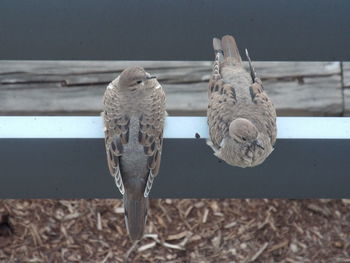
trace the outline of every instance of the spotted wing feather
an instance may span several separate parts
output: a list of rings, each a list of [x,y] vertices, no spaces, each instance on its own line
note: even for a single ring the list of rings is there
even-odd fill
[[[260,119],[264,120],[265,130],[269,137],[271,141],[271,144],[274,145],[276,141],[276,137],[277,133],[275,122],[276,124],[276,112],[274,106],[272,102],[269,98],[264,90],[262,85],[262,81],[258,78],[255,78],[254,82],[253,83],[249,88],[251,97],[254,104],[259,108],[259,112],[264,114],[263,118]]]
[[[223,52],[222,48],[220,44],[220,40],[214,38],[213,44],[216,55],[213,67],[213,71],[211,79],[209,83],[208,93],[209,103],[207,113],[208,121],[208,125],[210,128],[209,132],[211,140],[212,141],[208,143],[215,149],[213,150],[218,150],[223,139],[227,133],[229,125],[232,120],[231,109],[235,105],[237,101],[236,94],[234,87],[229,83],[225,83],[220,73],[221,68],[223,64]]]
[[[105,141],[108,165],[111,175],[115,178],[115,182],[118,188],[122,195],[123,195],[125,191],[123,183],[119,165],[120,157],[123,153],[123,146],[128,143],[129,137],[129,131],[130,119],[128,115],[123,114],[120,108],[119,97],[117,89],[112,89],[110,85],[106,91],[104,97],[104,110],[102,114],[104,122]]]
[[[144,153],[148,156],[148,166],[149,172],[144,193],[144,197],[148,197],[150,191],[155,177],[156,177],[159,171],[161,159],[163,137],[163,133],[165,112],[165,95],[160,85],[159,88],[155,88],[150,98],[150,106],[141,116],[139,120],[140,129],[139,132],[139,143],[143,145],[144,149]]]

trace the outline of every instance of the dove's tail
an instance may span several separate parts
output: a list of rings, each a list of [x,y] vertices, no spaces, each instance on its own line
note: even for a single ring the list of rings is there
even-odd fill
[[[127,190],[123,196],[125,215],[125,219],[128,232],[129,235],[132,240],[139,240],[142,238],[147,217],[148,203],[148,198],[145,198],[142,194],[135,197],[131,195],[129,197]]]
[[[215,54],[215,59],[213,67],[213,76],[220,76],[220,65],[224,60],[223,53],[224,55],[223,50],[221,44],[221,40],[217,38],[214,38],[213,41],[213,46]]]
[[[232,36],[228,35],[225,35],[221,40],[221,44],[224,56],[225,61],[234,65],[242,65],[242,61],[237,45],[235,40]]]
[[[252,61],[251,60],[247,49],[245,49],[246,56],[248,60],[250,71],[251,77],[253,82],[255,82],[256,74],[255,70],[252,64]]]

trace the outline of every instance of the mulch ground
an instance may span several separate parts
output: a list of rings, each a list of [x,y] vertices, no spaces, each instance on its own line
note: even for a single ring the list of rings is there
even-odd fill
[[[145,236],[141,241],[132,243],[126,233],[121,200],[0,200],[0,262],[12,263],[17,262],[163,262],[169,263],[186,262],[200,263],[215,262],[225,263],[272,262],[324,262],[331,263],[350,262],[350,200],[243,200],[229,199],[201,200],[193,199],[177,200],[168,199],[164,200],[151,200],[151,207]]]

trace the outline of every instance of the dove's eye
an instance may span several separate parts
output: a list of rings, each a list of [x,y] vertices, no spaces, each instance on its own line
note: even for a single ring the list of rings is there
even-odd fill
[[[241,140],[246,141],[246,138],[244,137],[241,138],[243,139]]]
[[[138,84],[142,83],[142,80],[138,80],[137,83]]]

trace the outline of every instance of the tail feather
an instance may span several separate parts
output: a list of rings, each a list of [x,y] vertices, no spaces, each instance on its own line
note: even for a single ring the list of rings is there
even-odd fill
[[[215,54],[215,59],[213,67],[213,76],[216,78],[220,78],[220,65],[223,61],[224,60],[223,56],[223,52],[221,44],[221,40],[217,38],[214,38],[213,41],[213,46]]]
[[[235,40],[232,36],[228,35],[224,35],[226,36],[222,37],[221,43],[224,55],[224,58],[226,61],[236,65],[240,65],[242,64],[242,60],[240,54]]]
[[[123,197],[124,201],[125,216],[125,220],[127,229],[129,235],[132,240],[139,240],[142,238],[147,217],[148,203],[148,198],[143,197],[143,194],[136,197],[129,196],[126,191]]]
[[[256,77],[256,73],[251,61],[249,54],[247,49],[245,49],[246,56],[248,60],[250,71],[251,77],[253,82],[255,81]]]
[[[217,38],[213,38],[213,47],[215,52],[215,56],[218,52],[222,54],[223,54],[223,52],[221,44],[221,40]]]

